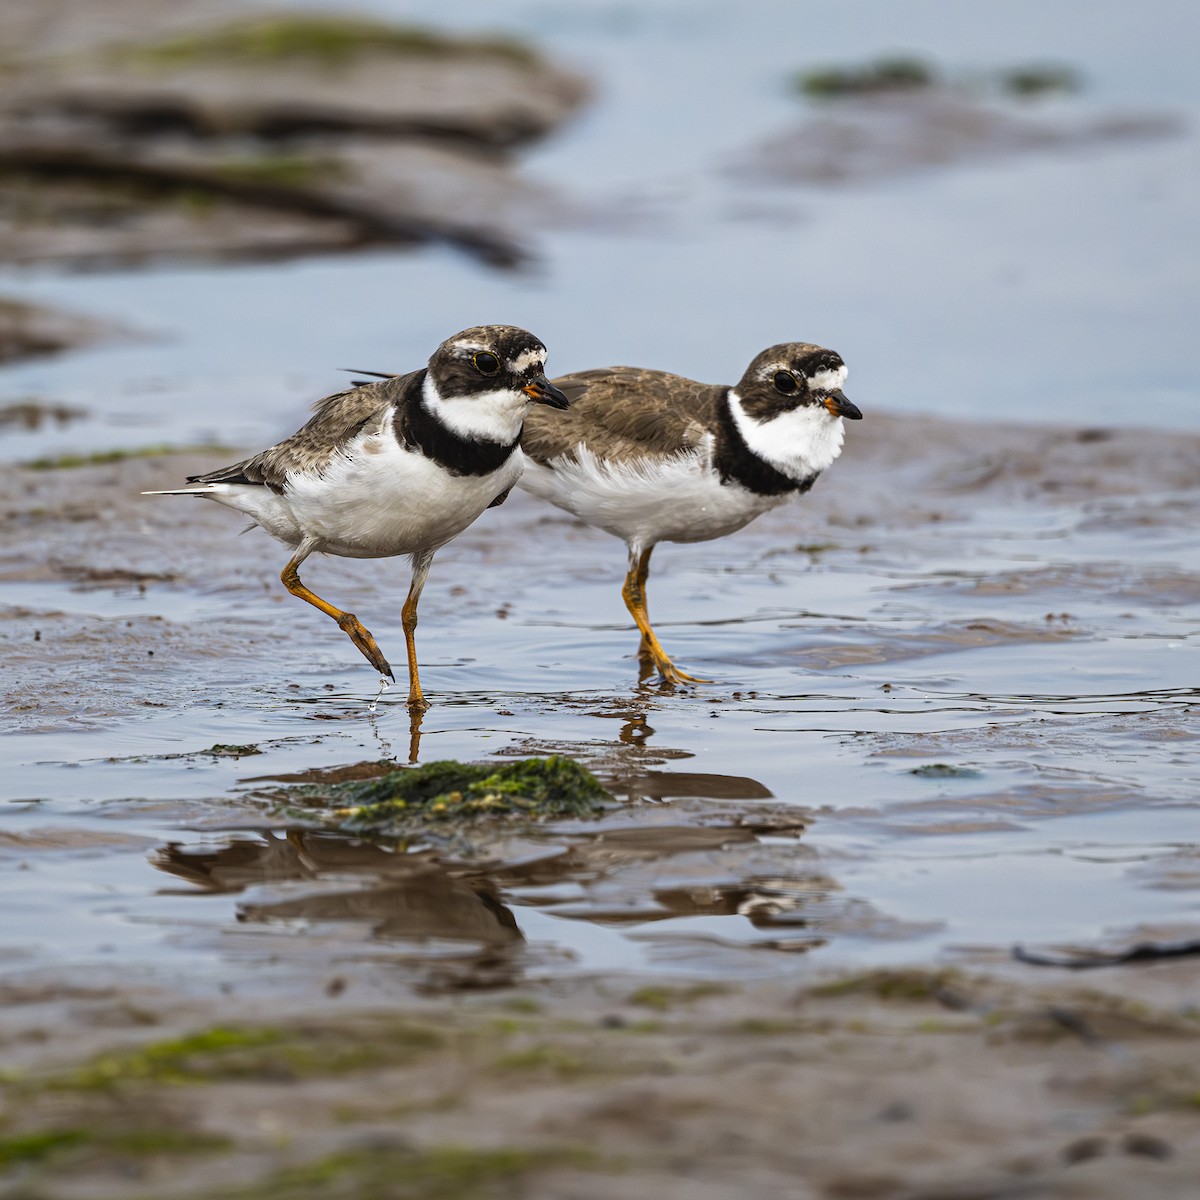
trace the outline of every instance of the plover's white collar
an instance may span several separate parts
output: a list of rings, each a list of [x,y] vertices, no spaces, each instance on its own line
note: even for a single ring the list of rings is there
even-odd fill
[[[451,432],[462,438],[511,445],[519,439],[531,398],[523,392],[500,388],[493,391],[473,393],[462,397],[442,397],[431,375],[427,373],[422,386],[422,398],[426,410]]]
[[[821,404],[803,404],[765,420],[757,420],[746,413],[736,389],[730,388],[728,394],[729,406],[735,427],[751,452],[784,475],[799,482],[810,478],[828,468],[840,454],[844,439],[843,419],[833,415]],[[834,378],[839,372],[829,371],[820,373]]]

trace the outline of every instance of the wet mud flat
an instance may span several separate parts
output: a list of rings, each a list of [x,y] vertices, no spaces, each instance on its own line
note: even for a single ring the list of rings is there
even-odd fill
[[[873,415],[850,431],[845,455],[807,499],[716,545],[659,549],[649,599],[664,642],[685,666],[719,682],[674,694],[636,681],[635,638],[619,600],[621,545],[516,495],[443,552],[434,565],[418,635],[431,709],[415,737],[395,692],[369,713],[375,682],[333,623],[282,594],[277,548],[213,504],[136,495],[236,455],[162,455],[8,473],[1,492],[6,788],[0,1032],[5,1051],[0,1158],[8,1195],[351,1195],[710,1196],[1186,1196],[1200,1164],[1195,957],[1075,970],[1014,962],[1013,945],[1085,966],[1096,952],[1197,938],[1196,743],[1200,438],[1120,430],[1035,428]],[[409,760],[565,756],[592,768],[613,798],[598,814],[506,827],[470,844],[349,832],[297,819],[272,799],[280,789],[368,780]],[[385,647],[399,646],[403,564],[313,563],[308,582],[361,615]]]
[[[1022,986],[943,971],[875,972],[807,986],[713,983],[665,986],[615,979],[390,1005],[348,987],[336,997],[248,1012],[231,996],[221,1009],[121,987],[7,991],[7,1021],[27,1038],[45,1038],[42,1063],[3,1085],[9,1116],[2,1145],[10,1195],[365,1196],[773,1196],[824,1197],[1185,1196],[1195,1176],[1195,1018],[1096,988]],[[43,1021],[59,1011],[77,1041],[105,1047],[68,1056]],[[1158,974],[1177,1002],[1195,980]]]

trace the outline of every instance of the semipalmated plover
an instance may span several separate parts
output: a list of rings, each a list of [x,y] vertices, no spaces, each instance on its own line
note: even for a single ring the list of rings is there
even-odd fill
[[[581,371],[553,381],[571,400],[571,409],[556,421],[531,412],[521,441],[528,460],[520,486],[625,541],[630,555],[622,596],[642,635],[639,652],[669,684],[703,682],[674,666],[651,628],[645,599],[650,553],[660,541],[697,542],[727,535],[792,497],[804,494],[840,454],[844,433],[842,418],[861,419],[860,410],[841,393],[847,369],[838,353],[807,343],[786,343],[769,348],[754,358],[736,387],[708,385],[662,371],[625,367]]]
[[[491,324],[468,329],[446,340],[430,358],[428,368],[355,386],[317,401],[313,418],[296,433],[259,454],[224,469],[188,478],[189,487],[145,494],[198,495],[237,509],[294,552],[280,576],[287,590],[332,617],[376,670],[393,679],[394,675],[371,634],[352,613],[338,609],[309,590],[299,579],[298,568],[314,552],[354,558],[412,555],[412,581],[402,612],[409,673],[409,707],[418,710],[427,707],[420,685],[414,640],[418,602],[434,553],[469,526],[486,508],[502,502],[522,472],[521,429],[532,401],[563,409],[569,401],[544,375],[546,347],[527,330]]]

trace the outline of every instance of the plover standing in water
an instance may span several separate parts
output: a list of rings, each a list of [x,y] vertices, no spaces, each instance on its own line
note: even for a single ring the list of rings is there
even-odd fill
[[[231,467],[188,478],[189,487],[145,494],[198,495],[238,510],[294,552],[280,575],[287,590],[333,618],[377,672],[394,679],[392,669],[369,632],[355,616],[320,598],[300,581],[298,568],[313,552],[360,559],[411,555],[413,576],[402,614],[409,673],[409,708],[427,708],[420,684],[414,639],[419,598],[435,552],[468,527],[487,508],[502,502],[522,472],[521,430],[532,402],[565,409],[568,399],[544,377],[546,350],[541,341],[523,329],[499,324],[470,328],[446,340],[430,358],[428,368],[353,387],[318,401],[313,418],[291,437]]]
[[[661,541],[696,542],[726,536],[790,498],[804,494],[840,454],[844,437],[843,418],[860,419],[862,414],[841,392],[847,369],[838,353],[807,343],[786,343],[769,348],[754,358],[736,387],[708,385],[665,372],[627,367],[580,371],[553,381],[571,400],[571,410],[556,419],[531,412],[521,439],[528,461],[519,486],[627,542],[629,564],[622,595],[642,636],[639,653],[669,684],[704,682],[675,667],[656,637],[647,613],[646,584],[652,549]]]

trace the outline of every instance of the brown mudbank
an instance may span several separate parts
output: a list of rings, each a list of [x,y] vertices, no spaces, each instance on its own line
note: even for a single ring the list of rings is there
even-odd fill
[[[198,138],[249,135],[272,141],[335,132],[442,139],[478,149],[507,149],[552,131],[581,97],[580,81],[540,60],[532,49],[520,43],[440,35],[424,29],[338,15],[317,14],[252,17],[182,35],[99,48],[89,60],[74,65],[53,84],[25,93],[25,103],[41,111],[106,121],[117,131],[140,135],[171,131]]]
[[[44,401],[36,397],[31,397],[0,406],[0,429],[7,427],[17,427],[32,431],[52,423],[61,426],[87,416],[85,410],[68,405]]]
[[[0,1167],[39,1195],[325,1198],[329,1196],[698,1197],[1010,1197],[1178,1200],[1190,1195],[1199,1143],[1187,1071],[1179,1068],[1200,1030],[1116,997],[961,975],[953,981],[961,1005],[946,1008],[941,974],[911,972],[901,992],[883,972],[799,988],[752,984],[697,986],[608,978],[458,1002],[410,1000],[400,1013],[346,979],[303,1005],[276,1001],[270,1022],[247,1020],[243,998],[189,1004],[126,989],[40,993],[41,1005],[72,1004],[71,1046],[30,1059],[22,1078],[0,1082],[11,1115],[0,1141]],[[1149,1018],[1090,1045],[1061,1028],[1057,1036],[1029,1037],[1030,1022],[1050,1007],[1115,1016],[1136,1006]],[[117,1032],[108,1024],[124,996],[149,1022]],[[32,997],[5,996],[0,1021],[15,1029]],[[1175,1001],[1182,1000],[1195,975],[1175,979]]]

